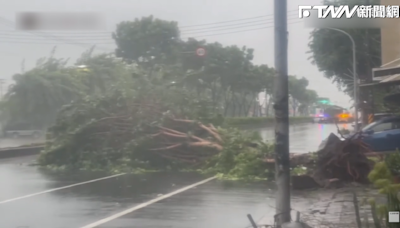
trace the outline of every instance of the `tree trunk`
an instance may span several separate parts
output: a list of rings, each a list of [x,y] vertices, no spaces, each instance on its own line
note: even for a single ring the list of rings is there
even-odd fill
[[[266,116],[268,117],[269,116],[269,112],[271,103],[273,100],[273,99],[272,95],[269,95],[268,104],[266,106]]]
[[[293,115],[294,118],[296,116],[297,106],[296,101],[293,97],[292,99],[292,103]]]
[[[258,112],[257,114],[258,110],[258,106],[260,105],[257,105],[258,102],[259,104],[258,100],[257,103],[255,102],[254,101],[253,108],[253,115],[251,116],[256,117],[258,117]]]

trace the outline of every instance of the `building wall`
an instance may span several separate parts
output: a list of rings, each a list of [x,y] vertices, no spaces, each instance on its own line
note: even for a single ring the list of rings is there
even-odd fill
[[[383,65],[392,61],[400,58],[400,19],[384,19],[385,24],[386,25],[382,27],[381,32],[381,37],[382,57],[382,65]],[[384,5],[400,5],[400,0],[381,0],[381,4]]]

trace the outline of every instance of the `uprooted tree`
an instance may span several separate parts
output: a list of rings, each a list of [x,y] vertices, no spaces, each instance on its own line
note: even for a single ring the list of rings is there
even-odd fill
[[[314,177],[318,183],[322,183],[326,180],[333,179],[338,179],[344,181],[354,181],[364,183],[368,182],[368,175],[371,170],[373,165],[371,161],[367,158],[366,153],[370,151],[368,147],[361,139],[361,135],[357,134],[345,140],[341,140],[335,135],[331,134],[327,139],[324,146],[318,151],[318,156],[316,162],[316,168],[314,171]]]
[[[210,100],[192,95],[190,91],[172,86],[158,85],[139,75],[135,80],[126,80],[101,96],[89,96],[73,102],[63,108],[50,132],[52,138],[41,155],[39,161],[41,165],[77,169],[106,170],[115,172],[139,169],[154,170],[177,169],[197,169],[239,177],[267,177],[266,166],[263,160],[271,150],[270,146],[263,143],[260,137],[233,129],[220,128],[223,118],[213,114]]]

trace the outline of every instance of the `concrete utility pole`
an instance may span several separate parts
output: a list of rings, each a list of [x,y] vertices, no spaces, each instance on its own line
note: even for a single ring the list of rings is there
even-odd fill
[[[289,105],[288,82],[288,43],[287,20],[287,0],[274,0],[274,17],[275,39],[275,68],[278,74],[275,76],[274,97],[274,102],[275,118],[276,122],[275,127],[275,150],[276,172],[277,195],[276,196],[276,214],[277,224],[279,227],[283,224],[291,221],[290,188],[290,171],[289,148]]]

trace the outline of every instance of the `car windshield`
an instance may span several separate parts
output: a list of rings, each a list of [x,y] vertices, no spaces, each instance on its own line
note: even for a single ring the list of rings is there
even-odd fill
[[[378,124],[378,122],[374,122],[369,124],[363,128],[362,129],[361,131],[364,132],[370,129],[376,125]]]

